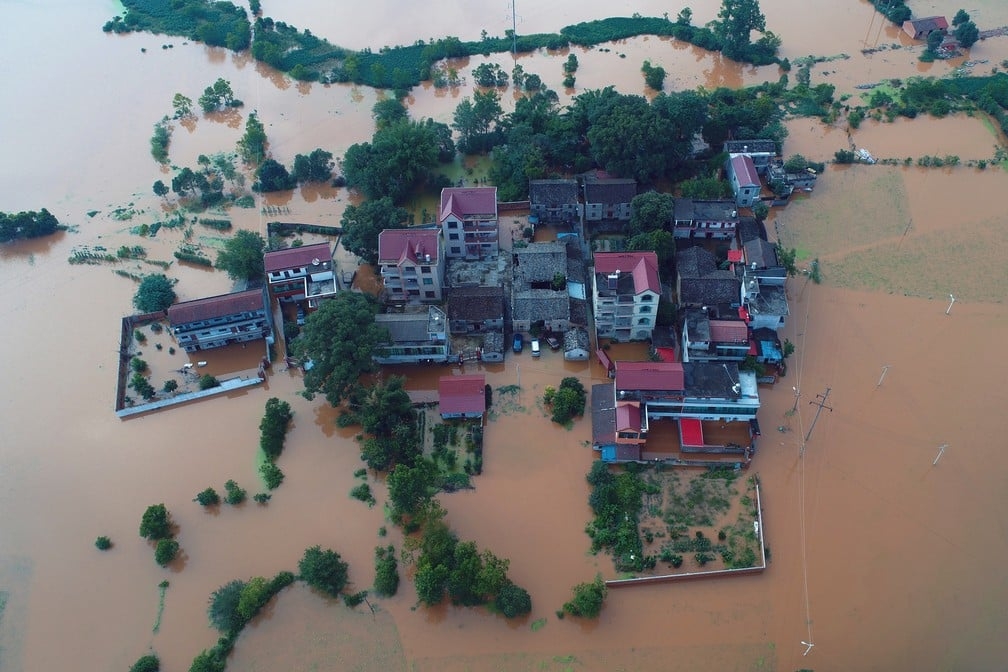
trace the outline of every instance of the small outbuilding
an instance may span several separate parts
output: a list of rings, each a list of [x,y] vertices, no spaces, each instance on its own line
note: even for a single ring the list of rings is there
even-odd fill
[[[482,373],[473,375],[443,376],[439,378],[439,406],[440,414],[443,419],[458,418],[481,418],[486,410],[485,377]]]

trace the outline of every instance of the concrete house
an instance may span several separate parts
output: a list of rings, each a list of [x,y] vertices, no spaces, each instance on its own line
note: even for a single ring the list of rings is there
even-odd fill
[[[746,322],[738,318],[732,319],[711,319],[708,310],[701,308],[688,308],[685,312],[682,330],[682,342],[683,362],[708,361],[742,362],[746,357],[750,349],[749,332]]]
[[[270,296],[282,302],[307,300],[309,307],[316,308],[320,300],[333,297],[341,288],[339,276],[335,267],[332,250],[328,242],[265,252],[264,263]]]
[[[721,306],[727,308],[738,308],[742,305],[741,283],[734,271],[718,269],[714,255],[702,247],[694,246],[677,253],[677,292],[679,307]]]
[[[567,288],[555,289],[555,279],[566,279],[567,257],[566,243],[554,241],[530,244],[513,250],[512,311],[512,330],[527,333],[537,324],[549,332],[566,332],[570,325],[570,298]]]
[[[384,300],[392,302],[442,301],[445,267],[444,243],[440,229],[420,228],[403,229],[387,229],[379,232],[378,270],[384,286]]]
[[[428,306],[426,310],[400,313],[379,314],[375,316],[375,323],[388,329],[389,341],[377,347],[373,356],[376,363],[385,364],[446,363],[451,357],[450,341],[447,337],[447,317],[441,309],[435,306]]]
[[[441,193],[438,220],[443,233],[447,258],[483,259],[496,256],[499,250],[499,223],[496,187],[471,187],[467,188],[444,188]]]
[[[650,339],[654,328],[661,289],[656,253],[649,251],[632,252],[599,252],[594,255],[594,271],[592,275],[592,290],[596,331],[599,338],[608,338],[619,342]]]
[[[234,343],[265,339],[269,343],[273,343],[272,317],[265,287],[256,289],[182,302],[171,305],[166,311],[171,331],[179,345],[188,352],[193,352],[221,347]]]
[[[642,414],[639,402],[633,401],[616,402],[613,383],[592,385],[591,395],[593,448],[601,453],[601,460],[608,462],[620,462],[640,460],[642,447],[646,444],[647,430],[646,414]]]
[[[673,235],[677,238],[730,239],[735,238],[737,226],[740,220],[737,204],[732,200],[705,200],[685,198],[676,198],[674,202],[673,217]]]
[[[631,217],[631,203],[637,192],[637,184],[635,180],[631,179],[607,177],[594,172],[585,176],[583,187],[585,208],[585,222],[629,222]]]
[[[768,139],[748,139],[746,140],[731,140],[724,142],[723,151],[731,157],[738,155],[748,156],[752,161],[757,173],[761,175],[766,173],[770,165],[778,155],[776,141]]]
[[[486,408],[485,377],[482,373],[477,375],[440,376],[438,385],[439,401],[439,411],[442,419],[461,418],[482,418]]]
[[[461,334],[494,330],[504,330],[504,288],[499,286],[493,287],[461,287],[448,289],[447,310],[451,334]]]
[[[741,207],[750,207],[759,200],[761,188],[761,182],[752,159],[747,155],[732,155],[726,165],[727,176],[733,190],[736,204]]]
[[[787,270],[779,263],[776,246],[761,238],[757,238],[743,244],[743,262],[746,268],[746,274],[756,279],[762,285],[784,285],[787,277]]]
[[[579,200],[579,192],[578,183],[572,179],[541,179],[529,181],[530,223],[573,224],[581,221],[582,213],[582,206]]]

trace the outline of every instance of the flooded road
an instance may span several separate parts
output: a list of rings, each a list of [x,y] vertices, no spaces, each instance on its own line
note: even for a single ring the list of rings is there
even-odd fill
[[[550,423],[540,400],[544,388],[571,374],[588,384],[606,380],[598,363],[566,364],[552,351],[537,360],[519,356],[485,369],[494,388],[520,384],[520,393],[502,396],[486,432],[485,470],[473,491],[441,497],[455,531],[511,561],[510,575],[533,595],[533,614],[515,624],[479,609],[419,609],[409,580],[365,624],[301,586],[287,590],[238,641],[232,669],[500,669],[667,669],[669,658],[692,670],[998,669],[1008,657],[1000,560],[1008,553],[1002,500],[1006,461],[998,413],[1008,404],[995,345],[1008,338],[1003,215],[994,195],[1003,190],[1003,171],[831,166],[814,193],[776,212],[784,242],[823,262],[824,285],[790,280],[791,319],[782,334],[797,346],[787,379],[761,394],[763,437],[752,467],[762,481],[771,566],[763,576],[613,591],[597,624],[554,617],[575,583],[613,574],[610,558],[588,554],[589,418],[566,430]],[[332,408],[300,398],[301,377],[276,365],[263,387],[121,422],[112,414],[120,316],[130,312],[135,284],[103,266],[68,265],[75,247],[143,244],[152,259],[170,260],[184,233],[167,229],[143,239],[129,229],[165,217],[149,185],[167,176],[148,155],[151,130],[179,91],[194,99],[219,76],[228,79],[246,105],[235,118],[199,118],[193,130],[176,126],[170,150],[174,165],[193,165],[198,155],[233,149],[249,110],[258,110],[278,161],[322,146],[336,155],[373,133],[370,111],[379,94],[364,87],[299,85],[242,57],[159,35],[103,35],[99,26],[117,10],[113,2],[69,3],[8,3],[0,43],[6,86],[0,120],[0,210],[49,209],[74,230],[48,239],[0,247],[0,338],[8,354],[0,416],[0,586],[7,598],[0,624],[0,669],[124,669],[153,647],[167,670],[185,670],[196,653],[217,641],[204,615],[208,594],[229,580],[293,569],[308,546],[334,547],[348,562],[354,588],[371,586],[374,545],[403,541],[381,512],[385,488],[371,479],[379,503],[372,509],[348,496],[360,463],[353,430],[336,429]],[[783,37],[785,56],[849,54],[813,68],[813,83],[828,81],[853,94],[858,83],[917,74],[946,75],[956,64],[916,65],[916,53],[861,0],[807,2],[799,13],[788,0],[763,0],[768,27]],[[388,0],[351,13],[324,11],[312,0],[295,0],[274,16],[350,47],[379,46],[441,36],[447,15],[460,38],[504,33],[510,7],[438,2],[390,26]],[[625,92],[644,93],[639,63],[648,57],[670,70],[666,89],[744,85],[780,77],[776,68],[749,68],[658,38],[636,38],[599,50],[578,50],[577,88],[560,99],[612,82]],[[881,157],[957,154],[964,159],[990,156],[998,139],[978,117],[862,125],[853,139]],[[204,510],[191,500],[198,491],[234,479],[251,494],[264,490],[257,472],[258,423],[268,397],[289,400],[296,414],[279,464],[287,478],[268,503]],[[264,206],[285,207],[284,219],[336,225],[350,196],[344,189],[322,189],[275,196],[229,214],[236,227],[265,232]],[[666,5],[589,2],[518,8],[519,31],[554,31],[568,23],[615,14],[661,15]],[[178,527],[183,556],[164,570],[136,530],[145,506],[164,501]],[[824,161],[847,143],[846,131],[797,119],[784,151]],[[181,300],[231,291],[226,275],[176,263],[168,270]],[[469,88],[444,93],[417,87],[410,114],[446,121]],[[536,53],[519,61],[559,91],[562,58]],[[1008,37],[980,42],[970,54],[988,70],[1008,56]],[[969,10],[981,28],[1008,24],[1008,6],[985,0]],[[242,352],[206,352],[207,371],[225,371]],[[801,453],[816,407],[807,404],[830,388],[828,405]],[[149,361],[167,372],[188,357],[153,351]],[[718,2],[693,6],[697,25],[715,17]],[[433,387],[440,369],[424,369],[409,384]],[[171,581],[157,633],[158,582]],[[863,56],[860,49],[886,43],[902,47]],[[94,550],[97,535],[112,537],[111,552]],[[914,3],[914,12],[947,11],[928,1]],[[798,417],[786,417],[795,399],[792,386],[801,392]],[[121,264],[125,270],[151,272],[153,266]],[[136,211],[127,219],[112,216],[117,207]],[[946,316],[949,292],[959,299]],[[33,38],[45,25],[48,43]],[[816,645],[805,659],[802,640]]]

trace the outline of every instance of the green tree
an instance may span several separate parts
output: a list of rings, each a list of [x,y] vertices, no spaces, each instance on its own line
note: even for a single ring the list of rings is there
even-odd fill
[[[495,607],[507,618],[516,618],[530,613],[532,608],[532,602],[529,593],[524,589],[509,581],[501,587],[494,601]]]
[[[175,93],[172,104],[174,111],[174,119],[183,119],[193,116],[193,101],[189,98],[180,93]]]
[[[267,458],[272,461],[278,458],[283,449],[283,445],[290,421],[294,417],[289,403],[274,397],[267,400],[263,417],[260,423],[260,446]]]
[[[395,206],[392,198],[387,196],[376,200],[365,201],[358,206],[347,205],[341,218],[342,234],[341,243],[346,250],[372,264],[378,263],[378,235],[382,230],[405,228],[409,215],[407,210]]]
[[[766,31],[765,17],[761,12],[758,0],[722,0],[722,5],[715,23],[715,33],[721,38],[725,55],[732,59],[744,54],[750,43],[750,35],[753,30],[761,32]]]
[[[148,506],[143,515],[139,529],[140,536],[151,540],[158,540],[172,537],[170,516],[165,506],[162,502],[161,504]]]
[[[962,24],[968,22],[971,18],[969,14],[963,9],[959,9],[954,16],[952,22],[952,26],[957,27]]]
[[[553,396],[552,401],[552,421],[562,425],[568,422],[574,417],[583,415],[585,405],[587,397],[583,384],[575,377],[565,377]]]
[[[215,647],[208,650],[204,650],[195,657],[189,668],[189,672],[224,672],[226,665],[226,657]]]
[[[348,566],[335,551],[314,546],[306,550],[298,565],[300,576],[307,584],[331,596],[338,596],[346,585],[348,578]]]
[[[756,219],[761,222],[765,220],[769,213],[769,207],[762,201],[758,201],[752,208],[753,214]]]
[[[194,501],[198,502],[201,506],[209,506],[218,505],[220,502],[220,497],[214,488],[209,487],[199,493],[198,493]]]
[[[260,163],[256,171],[256,180],[252,187],[253,191],[268,193],[291,190],[297,185],[297,180],[288,171],[284,165],[271,158],[267,158]]]
[[[607,593],[607,589],[601,575],[597,575],[594,581],[579,584],[573,588],[573,599],[563,605],[563,610],[571,615],[586,618],[596,618],[600,613]]]
[[[387,339],[387,330],[373,322],[378,306],[373,297],[356,292],[342,292],[322,303],[317,311],[309,315],[300,337],[293,344],[294,355],[304,361],[311,360],[312,366],[304,374],[305,395],[309,398],[320,391],[333,406],[339,405],[347,396],[361,374],[371,370],[374,365],[372,354],[376,346]]]
[[[592,159],[606,170],[616,176],[634,178],[641,182],[647,182],[664,175],[676,159],[674,148],[674,136],[665,120],[659,117],[645,97],[634,95],[618,95],[591,123],[587,133]]]
[[[158,180],[153,183],[153,193],[158,196],[163,198],[170,192],[169,188],[162,180]]]
[[[660,66],[653,66],[649,60],[644,60],[641,70],[644,75],[646,85],[650,88],[656,91],[661,91],[663,87],[666,76],[666,72],[664,68]]]
[[[208,178],[201,172],[194,171],[188,167],[184,167],[172,178],[172,191],[182,197],[195,197],[200,195],[211,187]]]
[[[359,388],[363,391],[354,396],[355,414],[365,432],[378,436],[392,436],[395,429],[403,425],[414,426],[415,415],[409,395],[405,389],[406,377],[397,375],[392,375],[366,388]]]
[[[214,84],[205,88],[203,95],[198,99],[201,109],[207,113],[213,112],[229,106],[234,102],[234,96],[229,81],[219,78]]]
[[[333,156],[331,152],[317,148],[308,155],[297,154],[294,160],[292,176],[299,183],[315,182],[322,183],[331,179],[334,166]]]
[[[979,31],[976,25],[973,21],[967,19],[966,21],[961,23],[955,27],[953,34],[955,38],[963,48],[969,49],[977,42],[980,36]]]
[[[243,161],[249,165],[258,166],[266,157],[267,137],[263,125],[255,112],[250,112],[246,120],[245,131],[237,146],[238,152]]]
[[[450,572],[449,568],[443,563],[435,564],[428,561],[418,561],[414,581],[418,599],[421,603],[431,606],[439,604],[444,599],[445,588]]]
[[[102,535],[96,538],[95,544],[96,548],[103,551],[108,550],[112,547],[111,539],[107,536]]]
[[[400,579],[398,571],[398,565],[393,546],[389,545],[387,548],[375,547],[375,563],[376,573],[374,589],[379,596],[393,597],[397,592]]]
[[[357,143],[348,148],[343,160],[343,171],[348,186],[358,189],[371,199],[379,199],[387,195],[398,203],[415,187],[427,178],[430,170],[437,164],[440,142],[438,134],[431,125],[406,120],[377,129],[370,143]]]
[[[395,98],[385,98],[387,99],[377,101],[372,108],[372,115],[375,120],[376,128],[383,128],[408,119],[408,111],[401,101]]]
[[[269,583],[264,577],[254,577],[247,582],[242,589],[237,604],[237,612],[243,622],[247,622],[253,618],[258,612],[269,600],[272,596]]]
[[[476,593],[489,599],[499,594],[504,587],[510,583],[507,577],[507,572],[510,564],[508,559],[500,558],[490,551],[484,550],[481,557],[481,567],[477,577]]]
[[[680,192],[683,197],[704,200],[716,200],[725,198],[732,195],[731,185],[727,181],[714,177],[695,177],[684,181],[680,185]]]
[[[475,91],[471,102],[467,97],[457,106],[454,114],[452,127],[460,133],[459,147],[462,151],[468,153],[474,153],[488,150],[494,143],[491,136],[496,130],[502,119],[503,110],[500,104],[500,95],[496,90],[490,89],[482,92]]]
[[[631,236],[642,233],[663,229],[673,221],[674,200],[671,194],[654,191],[648,191],[637,195],[631,200],[631,217],[629,225],[629,231]]]
[[[242,628],[245,622],[238,610],[239,602],[246,583],[239,580],[233,580],[218,589],[211,594],[208,607],[208,615],[211,625],[222,633],[236,632]]]
[[[241,488],[232,478],[225,482],[225,501],[231,505],[237,505],[242,503],[246,498],[247,493],[245,489]]]
[[[157,543],[155,551],[155,560],[160,566],[165,566],[171,562],[176,556],[179,550],[179,543],[173,539],[160,539]]]
[[[160,668],[160,662],[158,656],[155,654],[149,654],[138,659],[130,668],[129,672],[159,672]]]
[[[648,232],[637,234],[629,239],[626,246],[628,250],[647,251],[655,251],[660,267],[667,268],[674,257],[676,251],[674,235],[668,231],[659,229]]]
[[[398,516],[416,514],[431,498],[437,486],[437,469],[429,460],[421,459],[412,467],[405,464],[398,464],[389,472],[386,482],[388,487],[389,499],[393,509],[393,513]]]
[[[453,603],[468,606],[482,604],[485,600],[484,596],[479,593],[479,579],[483,568],[483,564],[475,543],[470,541],[458,543],[455,548],[451,566],[446,584],[446,588]]]
[[[264,273],[264,265],[263,256],[266,244],[262,236],[255,232],[244,230],[238,230],[235,236],[225,241],[223,250],[218,253],[215,266],[219,269],[226,271],[229,277],[234,280],[251,280],[262,277]]]

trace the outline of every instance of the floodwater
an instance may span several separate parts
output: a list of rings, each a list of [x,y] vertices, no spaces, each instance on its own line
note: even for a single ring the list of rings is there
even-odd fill
[[[583,418],[569,431],[550,424],[540,400],[544,388],[571,374],[588,384],[606,380],[598,363],[563,364],[557,353],[512,357],[485,370],[493,387],[517,385],[486,428],[485,470],[475,490],[441,498],[459,535],[512,560],[510,575],[533,595],[534,612],[518,624],[471,608],[413,609],[416,596],[408,580],[394,599],[377,601],[371,627],[302,587],[286,591],[238,642],[233,669],[565,669],[669,669],[669,659],[689,670],[998,669],[1008,657],[1003,604],[1008,596],[1000,565],[1008,550],[1002,490],[1006,468],[999,414],[1008,402],[996,347],[1008,337],[1002,216],[995,198],[1006,178],[999,170],[856,167],[828,169],[814,193],[775,213],[787,242],[823,262],[824,284],[790,281],[791,317],[782,335],[798,347],[786,378],[761,395],[763,436],[752,469],[761,476],[771,566],[762,576],[612,591],[598,623],[554,618],[574,583],[614,574],[609,558],[589,555],[586,534],[590,422]],[[338,155],[373,132],[370,108],[380,95],[366,87],[299,85],[240,56],[158,35],[108,36],[99,27],[117,10],[114,2],[46,2],[6,4],[0,43],[5,85],[0,124],[0,210],[48,209],[76,229],[49,239],[0,247],[0,339],[8,353],[0,420],[0,590],[8,594],[0,627],[0,669],[123,669],[153,647],[167,670],[184,670],[196,653],[217,641],[204,616],[208,594],[229,580],[293,569],[306,546],[334,547],[349,561],[355,588],[373,581],[373,546],[403,540],[382,518],[383,487],[373,483],[379,504],[371,509],[348,496],[360,461],[351,430],[336,429],[332,408],[299,397],[299,375],[275,365],[265,386],[123,422],[112,414],[120,316],[130,312],[135,285],[106,266],[68,265],[76,247],[144,244],[151,259],[170,260],[183,231],[162,229],[154,240],[129,233],[130,227],[164,218],[164,205],[149,192],[153,181],[169,177],[148,156],[150,134],[178,91],[194,99],[219,76],[229,80],[246,108],[173,130],[171,158],[179,166],[234,146],[249,110],[258,110],[278,161],[321,146]],[[832,81],[841,94],[883,78],[948,74],[958,63],[917,64],[915,51],[862,0],[807,2],[798,13],[789,0],[763,0],[768,27],[783,37],[785,56],[849,54],[813,68],[813,82]],[[401,4],[382,0],[341,13],[312,0],[286,2],[279,18],[348,46],[374,48],[452,33],[468,39],[508,29],[510,3],[434,2],[390,25]],[[647,57],[669,69],[668,90],[776,81],[777,69],[739,66],[664,39],[640,38],[578,53],[577,87],[560,98],[611,83],[626,92],[644,93],[639,63]],[[963,159],[988,157],[999,140],[978,117],[862,125],[853,138],[879,156],[960,155]],[[206,511],[191,501],[198,491],[234,479],[252,494],[262,489],[257,473],[258,418],[271,395],[290,401],[296,416],[279,464],[287,478],[266,507],[250,503]],[[271,196],[230,215],[238,227],[265,232],[265,206],[284,209],[283,220],[337,224],[350,193],[325,189]],[[519,32],[543,31],[612,14],[659,15],[674,8],[648,3],[549,3],[517,8]],[[164,501],[178,526],[183,556],[164,571],[136,530],[145,506]],[[823,160],[848,143],[845,131],[798,119],[784,151]],[[226,275],[176,263],[168,270],[182,299],[231,291]],[[415,89],[410,113],[449,122],[455,103],[472,92]],[[523,67],[559,90],[562,57],[540,54],[520,57]],[[971,50],[980,75],[1008,57],[1008,38],[992,38]],[[1008,7],[996,0],[978,0],[970,10],[982,29],[1008,24]],[[214,373],[245,363],[251,347],[199,355]],[[166,372],[190,357],[169,356],[164,348],[147,358]],[[433,385],[438,369],[410,370],[411,386]],[[696,24],[715,17],[718,2],[694,5]],[[96,535],[109,535],[116,546],[106,554],[92,548]],[[158,632],[158,582],[170,580]],[[918,14],[950,9],[931,0],[913,3]],[[137,212],[126,221],[110,214],[128,206]],[[213,235],[195,230],[212,257]],[[829,392],[817,423],[814,404]],[[131,272],[157,270],[131,261]],[[900,47],[863,55],[882,44]]]

